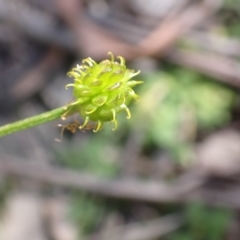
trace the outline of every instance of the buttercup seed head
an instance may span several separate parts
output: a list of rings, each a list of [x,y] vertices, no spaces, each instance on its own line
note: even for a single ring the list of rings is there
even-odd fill
[[[68,71],[68,76],[74,78],[74,83],[66,85],[66,89],[70,86],[73,87],[73,93],[75,100],[71,104],[75,112],[79,112],[81,116],[85,119],[83,124],[78,128],[82,129],[87,125],[89,121],[96,122],[97,124],[94,130],[96,132],[103,126],[104,122],[113,122],[114,126],[113,131],[117,128],[118,123],[116,117],[118,113],[125,111],[128,119],[132,116],[128,107],[132,100],[137,100],[138,96],[132,88],[136,85],[143,83],[140,81],[130,80],[135,76],[141,72],[139,71],[135,72],[132,70],[126,68],[124,57],[118,56],[119,62],[114,60],[113,54],[109,53],[111,59],[97,63],[90,58],[85,59],[82,61],[83,65],[78,65],[69,72]]]

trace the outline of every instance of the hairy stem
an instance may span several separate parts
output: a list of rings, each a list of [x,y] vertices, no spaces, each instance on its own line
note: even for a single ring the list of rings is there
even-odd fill
[[[38,115],[21,120],[16,122],[5,125],[0,127],[0,137],[3,136],[16,132],[29,128],[48,122],[56,119],[61,118],[61,116],[65,114],[70,110],[71,106],[64,106]]]

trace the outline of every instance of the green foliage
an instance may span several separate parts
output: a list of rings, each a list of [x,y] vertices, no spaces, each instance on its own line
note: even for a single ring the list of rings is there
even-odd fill
[[[232,90],[210,79],[192,71],[184,69],[173,69],[171,74],[163,73],[156,73],[145,76],[145,86],[143,86],[141,96],[141,102],[136,106],[138,112],[134,114],[135,118],[135,127],[140,131],[145,131],[148,137],[148,141],[152,141],[163,148],[168,150],[176,157],[184,160],[190,152],[191,147],[191,143],[195,138],[197,131],[200,129],[210,130],[222,126],[230,121],[231,115],[231,111],[236,95]]]
[[[168,239],[171,240],[219,240],[224,239],[228,225],[231,218],[231,212],[227,210],[214,208],[210,208],[198,203],[195,203],[188,205],[185,211],[186,225],[183,229],[177,232]]]
[[[219,17],[223,22],[223,24],[221,24],[225,27],[223,29],[226,35],[235,38],[240,36],[240,8],[239,1],[237,0],[225,0],[223,3],[223,5],[221,10],[219,13]]]
[[[79,227],[79,233],[82,234],[90,233],[99,223],[104,215],[106,213],[107,209],[105,201],[102,200],[98,198],[95,198],[86,194],[75,193],[73,198],[72,207],[70,213],[71,218],[76,222]]]
[[[236,9],[240,9],[239,5],[239,1],[237,0],[225,0],[224,3],[224,8]]]
[[[97,175],[107,177],[111,177],[115,176],[118,172],[118,167],[115,160],[117,152],[107,144],[106,140],[101,139],[100,136],[94,136],[96,137],[91,139],[91,142],[87,141],[83,142],[78,146],[72,146],[68,148],[59,150],[57,153],[57,157],[58,161],[68,167],[78,170],[82,170],[93,173]]]

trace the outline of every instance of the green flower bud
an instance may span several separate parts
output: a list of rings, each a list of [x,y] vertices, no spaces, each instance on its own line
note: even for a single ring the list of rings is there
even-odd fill
[[[111,60],[105,60],[97,64],[95,61],[90,58],[85,59],[82,61],[83,65],[73,68],[67,75],[74,78],[74,83],[66,85],[66,87],[73,86],[73,93],[75,101],[69,105],[73,105],[74,112],[79,112],[81,116],[85,119],[83,124],[78,128],[82,129],[87,126],[89,121],[96,122],[96,127],[93,132],[97,132],[105,122],[113,122],[114,126],[113,130],[117,129],[117,121],[116,117],[119,112],[126,111],[128,118],[132,117],[128,106],[132,100],[136,100],[139,98],[132,88],[136,85],[142,83],[142,81],[129,80],[141,72],[139,71],[135,72],[132,70],[126,68],[124,58],[120,56],[118,58],[120,62],[114,61],[114,57],[112,53],[109,53]]]

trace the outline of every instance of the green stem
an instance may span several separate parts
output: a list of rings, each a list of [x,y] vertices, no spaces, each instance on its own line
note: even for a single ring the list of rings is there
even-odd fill
[[[12,123],[5,125],[0,127],[0,137],[3,136],[16,132],[29,128],[48,122],[59,118],[64,114],[69,111],[70,107],[71,106],[64,106],[41,114]]]

